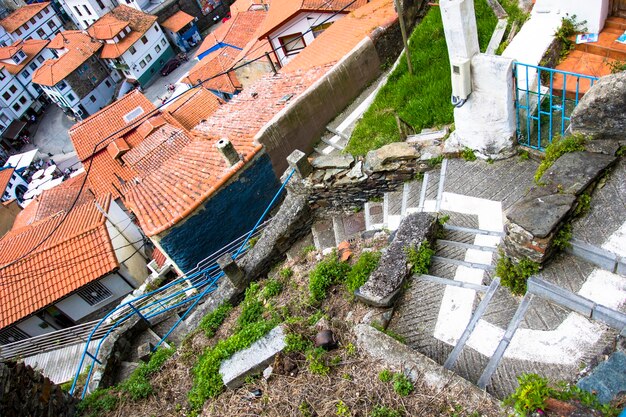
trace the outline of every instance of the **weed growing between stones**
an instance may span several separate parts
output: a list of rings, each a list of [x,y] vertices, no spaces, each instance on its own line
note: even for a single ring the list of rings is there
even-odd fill
[[[401,396],[407,396],[414,390],[414,386],[408,377],[401,373],[396,373],[393,377],[393,388],[395,392]]]
[[[461,156],[464,160],[469,161],[475,161],[477,158],[473,149],[466,147],[461,151]]]
[[[585,192],[579,196],[577,202],[577,206],[573,214],[575,218],[576,217],[585,217],[588,213],[590,209],[591,197],[588,193]]]
[[[214,336],[216,332],[228,316],[232,310],[232,306],[228,303],[224,303],[216,309],[203,317],[199,324],[200,329],[204,330],[206,336],[210,338]]]
[[[560,251],[562,251],[571,246],[570,241],[573,235],[572,228],[571,224],[566,223],[559,229],[554,238],[552,242],[553,247]]]
[[[530,158],[530,153],[526,150],[520,150],[518,154],[519,156],[520,161],[528,161]]]
[[[586,141],[585,137],[581,135],[573,135],[566,138],[555,137],[550,145],[545,150],[545,155],[535,174],[534,179],[537,184],[540,185],[540,180],[543,175],[552,165],[556,160],[566,153],[581,151],[585,150],[584,146]]]
[[[432,158],[428,160],[428,163],[431,167],[435,167],[439,165],[443,162],[444,157],[443,155],[439,155],[439,156]]]
[[[346,287],[349,292],[352,293],[362,286],[366,282],[370,275],[377,267],[381,256],[381,252],[363,252],[346,277]]]
[[[626,156],[626,145],[623,145],[619,147],[616,153],[616,156],[621,157]]]
[[[513,294],[518,295],[525,295],[527,288],[527,281],[529,277],[539,272],[539,264],[528,259],[523,259],[516,265],[511,259],[505,256],[503,252],[500,252],[500,256],[497,263],[495,272],[500,279],[502,285],[510,289]]]
[[[344,281],[347,275],[350,270],[350,266],[346,263],[338,260],[336,254],[334,252],[318,264],[309,276],[309,286],[310,298],[312,303],[319,303],[326,297],[328,289],[333,285]]]
[[[406,339],[401,335],[389,329],[387,329],[383,328],[380,324],[376,322],[372,322],[371,325],[373,327],[379,331],[382,332],[403,344],[406,344]]]
[[[564,59],[570,51],[574,48],[574,44],[571,38],[578,33],[585,32],[586,30],[586,21],[579,22],[576,15],[566,17],[562,18],[560,27],[554,34],[555,38],[561,42],[562,48],[560,55],[561,59]]]
[[[389,382],[392,380],[393,376],[393,372],[387,369],[385,369],[381,371],[378,376],[380,381],[383,382]]]
[[[282,268],[279,272],[279,275],[284,279],[288,279],[292,277],[294,272],[293,273],[293,269],[288,267],[284,267],[286,268]]]
[[[420,275],[428,273],[430,266],[431,262],[431,258],[435,252],[430,246],[429,242],[425,240],[417,248],[414,246],[405,249],[407,254],[409,263],[412,265],[412,273]]]

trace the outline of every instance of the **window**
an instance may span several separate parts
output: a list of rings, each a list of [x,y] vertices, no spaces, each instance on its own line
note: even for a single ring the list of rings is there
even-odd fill
[[[2,70],[0,70],[0,80],[4,80],[6,76],[5,75],[4,71]]]
[[[105,80],[105,85],[109,88],[111,87],[111,83],[107,80]]]
[[[147,39],[146,36],[143,36],[141,39],[142,43],[145,44],[149,41]]]
[[[22,104],[26,104],[27,100],[24,96],[22,96],[19,98],[19,102]]]
[[[74,98],[73,94],[69,93],[67,96],[67,97],[69,101],[73,101],[75,100],[75,96]]]
[[[74,9],[78,15],[79,16],[83,17],[82,16],[82,14],[79,8],[77,7],[79,6],[74,6],[73,5]]]
[[[146,62],[143,60],[142,59],[139,63],[140,67],[143,68],[146,66]]]
[[[149,62],[147,63],[151,62],[152,58],[150,54],[147,54],[145,58],[146,62]]]
[[[23,24],[24,30],[28,30],[29,27],[28,22],[27,22]]]
[[[129,49],[129,50],[131,54],[131,55],[136,53],[136,48],[133,46],[132,45]]]
[[[40,13],[36,13],[38,14],[36,15],[38,19],[42,19],[43,17],[43,16],[42,12],[38,12]]]
[[[158,53],[162,50],[161,49],[160,45],[156,45],[155,50],[156,53]]]
[[[11,95],[9,92],[4,92],[6,93],[3,93],[2,97],[7,101],[10,99]]]
[[[34,17],[30,19],[31,24],[35,25],[36,23],[36,21]]]
[[[15,103],[12,107],[14,111],[18,112],[20,110],[21,106],[20,107],[19,103]]]
[[[89,100],[93,103],[97,102],[96,101],[96,99],[94,95],[91,95],[89,98]]]
[[[1,121],[6,125],[8,125],[10,123],[10,119],[3,113],[0,113],[0,121]]]
[[[36,33],[37,33],[37,35],[43,38],[45,36],[45,32],[42,28],[38,29]]]
[[[21,50],[19,51],[18,52],[18,56],[22,58],[25,58],[26,56],[26,54]]]
[[[29,78],[30,74],[31,73],[27,70],[24,70],[21,75],[22,75],[22,79],[23,77],[26,81]]]
[[[100,0],[96,0],[96,1],[98,5],[101,9],[104,9],[105,7],[102,1]]]
[[[37,59],[37,60],[39,63],[43,63],[44,62],[44,58],[42,56],[38,56]]]
[[[284,53],[288,56],[297,54],[300,50],[304,49],[306,45],[303,38],[301,33],[300,33],[278,38]]]
[[[155,27],[156,32],[159,32],[159,28],[158,25],[156,26]]]
[[[92,282],[78,289],[77,294],[85,301],[92,306],[101,302],[109,298],[113,295],[109,289],[99,282],[95,281],[97,282]]]
[[[67,86],[67,84],[63,80],[61,81],[56,85],[58,89],[62,90],[66,88]]]
[[[98,82],[98,78],[94,75],[95,76],[91,76],[91,80],[94,85]]]
[[[91,15],[91,13],[89,9],[86,5],[83,5],[83,7],[87,15]]]
[[[53,29],[53,31],[56,27],[55,22],[53,20],[49,20],[48,23],[49,28]]]
[[[30,69],[33,70],[33,71],[37,69],[37,65],[36,64],[31,62],[29,65]]]
[[[165,41],[167,40],[163,39],[161,41],[162,46],[165,46],[167,42]]]
[[[10,86],[9,91],[13,94],[15,94],[17,91],[17,87],[16,89],[15,85],[11,85],[11,88]]]
[[[21,36],[22,33],[21,28],[17,28],[15,31],[16,35]]]

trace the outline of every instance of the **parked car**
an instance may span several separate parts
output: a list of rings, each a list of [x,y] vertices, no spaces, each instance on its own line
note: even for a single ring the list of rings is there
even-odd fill
[[[162,76],[165,76],[169,74],[174,71],[174,70],[180,66],[181,62],[178,58],[172,58],[163,66],[160,72]]]

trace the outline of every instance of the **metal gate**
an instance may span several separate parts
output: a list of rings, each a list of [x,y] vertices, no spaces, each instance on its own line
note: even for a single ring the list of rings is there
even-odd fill
[[[521,145],[542,151],[550,144],[556,135],[563,135],[569,126],[571,114],[581,98],[598,79],[597,77],[538,66],[520,63],[515,63],[514,71],[515,81],[515,92],[518,140]]]

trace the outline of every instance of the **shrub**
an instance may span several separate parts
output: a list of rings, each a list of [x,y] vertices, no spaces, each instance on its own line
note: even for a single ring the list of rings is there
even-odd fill
[[[199,326],[205,333],[208,338],[213,337],[218,329],[228,316],[232,310],[232,306],[228,303],[223,303],[217,308],[213,311],[203,317],[199,325]]]
[[[296,352],[304,353],[312,347],[312,343],[309,339],[304,336],[300,334],[294,333],[290,333],[285,336],[286,346],[283,352],[287,353]]]
[[[477,158],[473,149],[465,147],[461,152],[461,156],[464,160],[469,161],[475,161]]]
[[[431,249],[429,242],[425,240],[420,244],[418,248],[412,246],[406,249],[407,254],[408,258],[408,262],[412,265],[412,272],[419,275],[428,273],[429,268],[431,263],[431,258],[435,253],[433,249]]]
[[[319,347],[314,349],[310,349],[306,355],[309,369],[311,373],[319,375],[327,375],[330,371],[330,367],[326,363],[324,359],[326,352],[323,348]]]
[[[571,38],[578,33],[586,31],[586,21],[578,22],[575,15],[570,16],[564,17],[561,20],[561,26],[557,30],[554,35],[562,44],[562,49],[560,54],[563,59],[574,46]]]
[[[96,417],[102,414],[100,413],[111,411],[116,408],[119,400],[119,397],[113,394],[113,390],[109,388],[110,389],[98,389],[86,396],[82,401],[77,404],[77,410],[80,415],[86,417]]]
[[[380,252],[363,252],[358,260],[347,275],[346,280],[346,286],[349,292],[354,292],[366,282],[369,276],[377,267],[381,256]]]
[[[401,396],[406,396],[410,394],[414,390],[414,386],[408,377],[401,373],[396,373],[393,377],[393,388],[395,392]]]
[[[389,407],[383,406],[374,406],[370,414],[370,417],[402,417],[402,413]]]
[[[267,280],[263,289],[261,293],[262,298],[266,299],[277,296],[282,292],[283,288],[282,283],[274,279]]]
[[[339,417],[347,417],[351,416],[351,413],[349,408],[344,402],[340,400],[336,405],[336,415]]]
[[[543,160],[536,171],[534,179],[537,184],[539,184],[540,180],[543,175],[559,157],[566,153],[579,151],[583,151],[585,149],[584,145],[587,140],[581,135],[573,135],[566,138],[555,137],[550,145],[545,150],[545,155]]]
[[[526,293],[527,287],[527,278],[539,272],[539,264],[528,259],[522,259],[518,264],[514,264],[511,259],[505,256],[501,252],[496,268],[496,274],[500,279],[502,285],[509,288],[513,294],[522,295]]]
[[[338,260],[334,253],[327,258],[319,263],[314,270],[310,272],[309,279],[309,289],[311,300],[314,302],[320,302],[326,298],[327,292],[331,285],[336,284],[345,280],[346,276],[350,269],[349,265]]]
[[[381,382],[390,382],[393,378],[393,374],[390,370],[386,369],[384,369],[379,373],[378,377]]]

